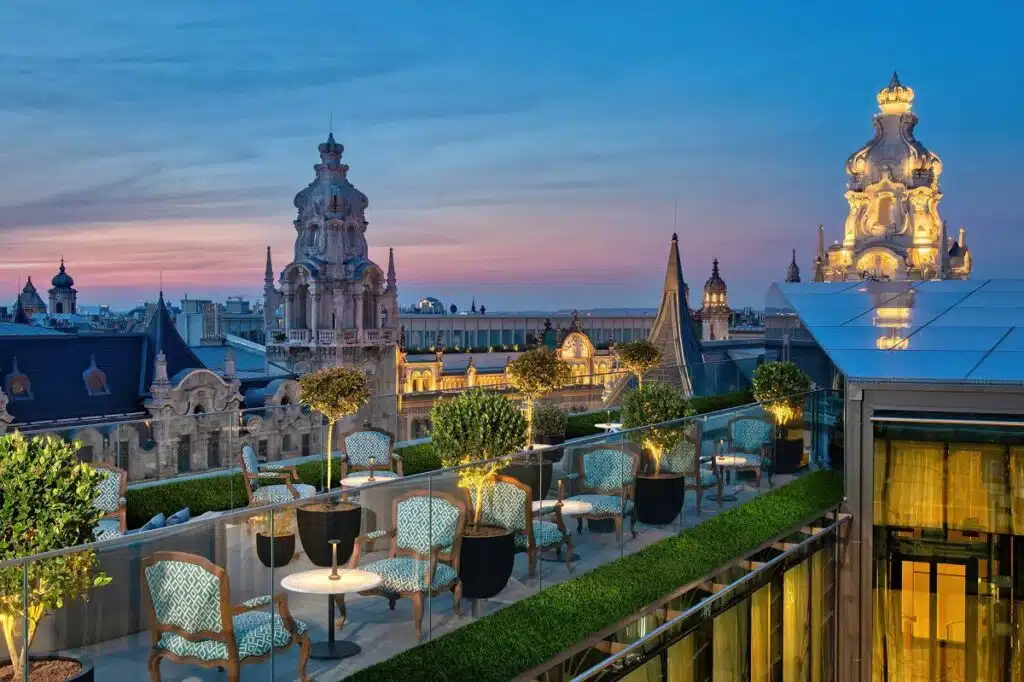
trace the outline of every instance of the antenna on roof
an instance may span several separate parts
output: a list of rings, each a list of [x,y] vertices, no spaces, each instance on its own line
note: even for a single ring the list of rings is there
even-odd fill
[[[333,111],[332,111],[330,112],[329,113],[329,134],[333,134]]]
[[[674,233],[677,233],[677,224],[678,202],[677,198],[674,202],[673,228]]]

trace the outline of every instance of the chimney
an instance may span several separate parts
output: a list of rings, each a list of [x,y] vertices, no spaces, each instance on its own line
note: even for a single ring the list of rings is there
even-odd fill
[[[966,244],[966,229],[961,227],[959,230],[958,239],[958,244],[960,248],[965,248]]]
[[[233,379],[236,375],[236,367],[234,354],[232,349],[229,347],[226,353],[224,363],[224,374],[226,379]]]

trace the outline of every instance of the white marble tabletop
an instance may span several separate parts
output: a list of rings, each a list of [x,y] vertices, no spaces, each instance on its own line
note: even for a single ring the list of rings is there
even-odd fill
[[[598,423],[593,426],[599,429],[612,432],[617,431],[622,429],[622,423]]]
[[[731,468],[743,466],[749,463],[746,458],[732,455],[719,455],[715,457],[715,463],[719,466],[725,468]]]
[[[345,477],[340,480],[342,486],[351,488],[364,486],[368,484],[391,480],[398,478],[397,474],[386,470],[374,473],[374,480],[370,480],[368,471],[362,471]]]
[[[562,514],[565,516],[578,516],[590,513],[593,509],[593,505],[589,503],[575,500],[562,500]],[[549,500],[540,500],[532,502],[532,507],[534,512],[555,507],[558,504],[558,500]]]
[[[375,573],[358,569],[337,568],[338,580],[330,580],[332,569],[327,568],[305,571],[289,575],[281,580],[281,586],[288,591],[307,594],[322,594],[331,595],[360,592],[372,589],[378,586],[381,581],[381,576]]]

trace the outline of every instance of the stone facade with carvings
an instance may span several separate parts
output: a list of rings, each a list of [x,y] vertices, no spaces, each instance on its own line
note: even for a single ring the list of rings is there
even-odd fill
[[[368,198],[348,181],[348,165],[340,162],[345,148],[331,136],[318,147],[321,161],[313,167],[317,177],[294,198],[297,217],[293,222],[296,234],[292,261],[282,270],[276,287],[268,248],[265,284],[268,359],[299,375],[325,367],[342,366],[356,367],[367,373],[375,399],[355,420],[366,420],[389,429],[397,425],[397,397],[386,401],[383,396],[397,396],[398,289],[393,252],[389,256],[387,273],[369,259],[366,235]],[[283,305],[283,328],[277,328],[276,310]]]
[[[826,249],[821,232],[814,267],[814,281],[840,281],[870,278],[888,280],[967,279],[972,267],[972,257],[966,242],[966,230],[960,229],[957,239],[948,236],[937,205],[943,196],[938,187],[943,165],[938,156],[914,137],[914,130],[919,118],[910,110],[916,93],[903,85],[895,73],[889,83],[876,97],[880,110],[873,118],[875,135],[865,146],[850,156],[846,164],[848,213],[842,239]]]

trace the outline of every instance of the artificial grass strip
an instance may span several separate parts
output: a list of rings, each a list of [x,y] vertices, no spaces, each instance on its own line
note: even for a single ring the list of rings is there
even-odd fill
[[[387,682],[412,680],[498,682],[509,680],[542,664],[568,648],[689,583],[707,575],[724,564],[746,554],[786,530],[842,502],[842,480],[837,472],[813,471],[780,488],[713,517],[674,536],[508,606],[495,613],[349,676],[355,682]]]

